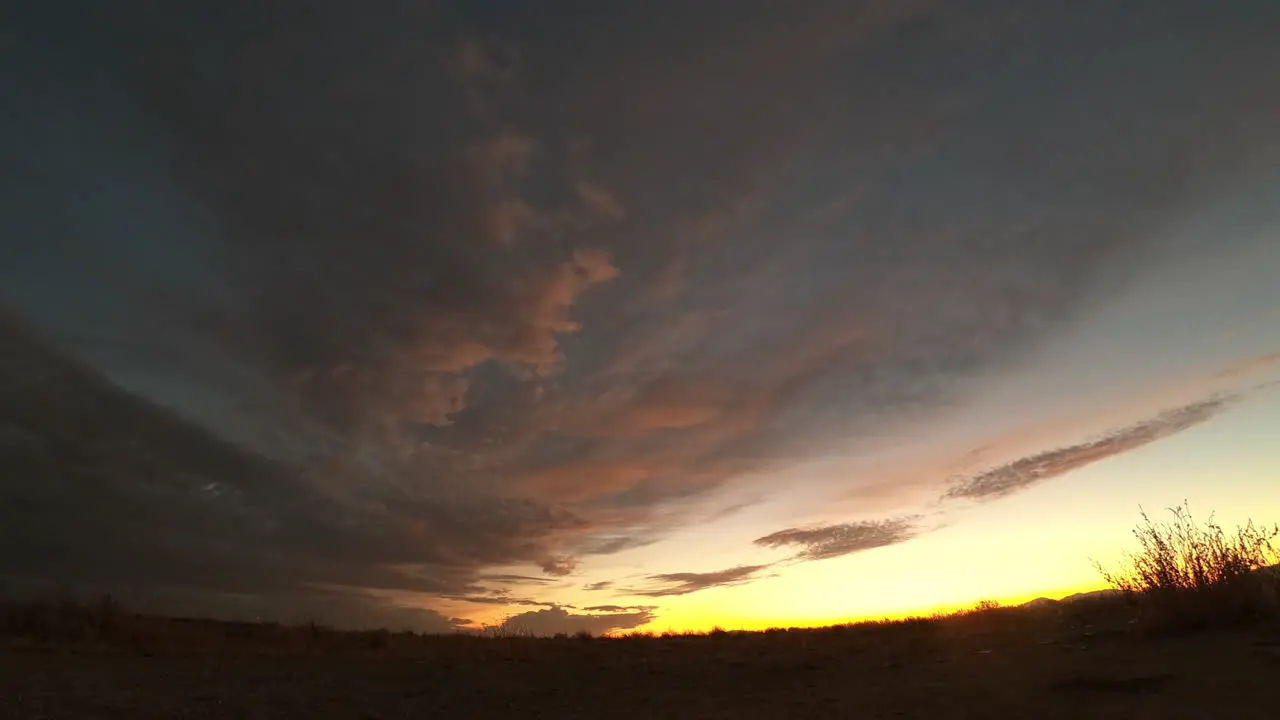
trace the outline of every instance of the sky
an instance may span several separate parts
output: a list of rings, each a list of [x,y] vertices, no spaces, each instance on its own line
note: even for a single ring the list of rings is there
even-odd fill
[[[649,2],[233,0],[214,4],[51,0],[7,6],[0,21],[0,538],[0,589],[6,596],[113,593],[135,607],[168,613],[455,631],[503,624],[539,633],[817,625],[1100,588],[1092,560],[1116,561],[1140,513],[1182,504],[1227,523],[1280,520],[1280,173],[1279,4],[1262,0],[1071,2],[868,0]]]

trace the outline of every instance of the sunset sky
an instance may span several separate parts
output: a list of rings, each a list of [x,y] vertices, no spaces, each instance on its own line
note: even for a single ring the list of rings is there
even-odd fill
[[[37,597],[108,592],[155,612],[445,630],[509,622],[538,632],[742,628],[822,624],[1099,588],[1092,560],[1115,561],[1140,513],[1182,504],[1229,524],[1280,519],[1280,4],[1270,0],[1146,0],[1083,2],[880,0],[575,2],[511,0],[120,2],[24,2],[0,16],[0,594]]]

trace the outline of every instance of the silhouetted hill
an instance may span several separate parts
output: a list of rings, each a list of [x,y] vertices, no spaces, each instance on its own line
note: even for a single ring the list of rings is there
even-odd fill
[[[1043,597],[1036,598],[1020,605],[1020,607],[1035,608],[1051,607],[1062,604],[1074,604],[1084,602],[1102,601],[1120,595],[1119,591],[1108,588],[1094,591],[1077,593],[1058,599]]]
[[[1072,603],[1084,601],[1094,601],[1107,599],[1121,595],[1121,591],[1109,588],[1092,591],[1077,593],[1061,598],[1059,602],[1068,603]]]

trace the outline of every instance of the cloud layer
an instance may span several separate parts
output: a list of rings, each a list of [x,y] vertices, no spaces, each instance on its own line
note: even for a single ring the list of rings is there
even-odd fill
[[[769,569],[770,565],[750,565],[709,572],[682,572],[657,574],[648,576],[649,585],[629,590],[629,594],[646,597],[664,597],[685,595],[713,588],[740,585],[760,578],[763,571]]]
[[[900,518],[885,520],[857,522],[807,528],[792,528],[779,531],[759,538],[754,541],[756,545],[767,548],[798,547],[797,560],[815,560],[828,559],[900,543],[908,541],[918,533],[917,518]]]
[[[640,587],[590,574],[595,566],[642,555],[668,536],[754,502],[741,487],[818,457],[863,453],[971,400],[972,381],[1022,367],[1075,323],[1086,322],[1145,273],[1171,215],[1250,183],[1277,155],[1272,69],[1280,59],[1262,14],[1190,1],[1067,9],[995,0],[959,7],[939,2],[682,3],[504,3],[500,12],[483,4],[394,0],[366,13],[336,1],[266,4],[234,0],[209,13],[156,3],[87,3],[74,14],[38,2],[18,12],[0,69],[0,93],[15,109],[0,115],[0,236],[0,462],[9,481],[0,492],[0,583],[131,589],[142,602],[270,614],[313,601],[339,618],[390,617],[443,629],[496,610],[538,607],[522,622],[605,632],[662,611],[635,606],[614,617],[573,615],[576,591],[668,598],[758,579],[771,569],[752,555],[717,573],[644,566]],[[1205,421],[1222,407],[1207,405],[957,480],[947,499],[990,499]],[[910,518],[809,527],[799,518],[748,533],[743,552],[785,548],[801,560],[830,558],[907,540],[920,531]]]
[[[1150,418],[1107,433],[1101,437],[1084,442],[1037,453],[983,471],[960,480],[944,495],[948,499],[989,500],[999,498],[1097,462],[1128,452],[1173,435],[1208,421],[1231,407],[1238,398],[1227,396],[1211,398],[1164,411]]]

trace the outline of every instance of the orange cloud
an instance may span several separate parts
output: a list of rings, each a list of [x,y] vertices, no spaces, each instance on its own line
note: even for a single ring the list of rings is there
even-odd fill
[[[614,466],[587,463],[541,469],[524,475],[514,482],[512,489],[523,495],[542,498],[552,497],[562,502],[578,501],[590,498],[625,491],[651,475],[651,470],[642,467]]]
[[[758,433],[795,394],[834,368],[857,358],[867,335],[865,325],[838,316],[819,318],[790,334],[786,341],[766,350],[751,368],[752,377],[735,378],[733,372],[662,376],[638,387],[594,393],[579,402],[566,401],[546,412],[541,426],[562,435],[590,438],[594,442],[570,463],[536,470],[521,477],[508,490],[519,495],[554,503],[579,502],[637,489],[659,504],[658,498],[686,497],[716,486],[742,473],[759,472],[779,461],[763,453],[746,459],[734,448]],[[629,511],[634,521],[654,508],[640,506]],[[610,523],[626,522],[626,518],[612,517]],[[670,430],[658,440],[656,433]]]
[[[431,333],[422,339],[418,348],[411,352],[415,360],[425,370],[447,373],[460,373],[495,357],[494,350],[481,341],[470,337],[442,338],[443,333]]]
[[[631,390],[616,390],[600,393],[581,405],[567,407],[557,423],[567,432],[590,437],[622,437],[640,435],[656,430],[693,428],[717,420],[733,401],[726,388],[709,378],[691,376],[687,377],[664,377]]]
[[[688,428],[704,424],[714,420],[721,415],[723,408],[690,404],[682,405],[650,406],[637,409],[630,417],[631,427],[641,430],[668,429],[677,429]]]
[[[589,250],[577,250],[570,261],[561,264],[552,272],[540,277],[523,279],[511,289],[512,299],[523,322],[518,325],[516,335],[503,343],[496,357],[505,362],[529,366],[538,374],[547,375],[559,366],[560,358],[557,334],[577,332],[581,326],[569,317],[570,309],[579,295],[591,287],[616,278],[620,274],[608,253]]]
[[[441,426],[450,424],[451,420],[449,416],[461,410],[465,405],[465,399],[470,386],[470,378],[458,375],[430,374],[424,377],[418,391],[407,396],[404,413],[406,419],[425,424]]]

